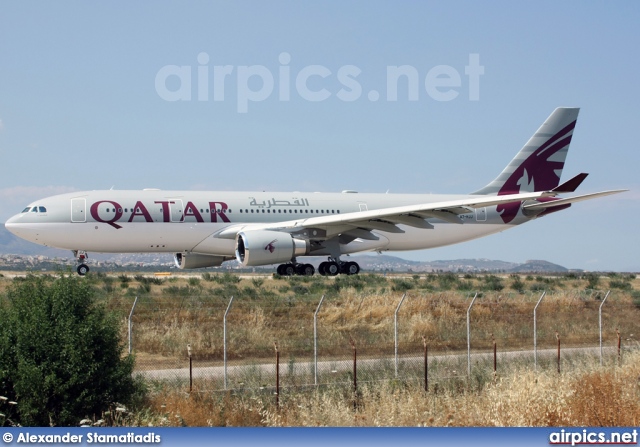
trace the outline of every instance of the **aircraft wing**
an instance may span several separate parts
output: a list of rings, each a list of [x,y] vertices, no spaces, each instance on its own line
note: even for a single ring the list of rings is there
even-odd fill
[[[387,208],[334,215],[322,216],[286,221],[261,224],[254,224],[232,225],[216,233],[214,237],[230,239],[234,239],[239,231],[266,230],[294,232],[306,229],[313,229],[320,230],[318,239],[323,239],[346,233],[365,239],[376,238],[369,230],[378,230],[387,232],[400,233],[405,232],[396,224],[402,224],[425,229],[434,227],[424,219],[437,218],[451,223],[462,224],[462,220],[456,216],[470,212],[475,208],[485,207],[555,196],[558,192],[550,191],[543,191],[499,196],[473,195],[463,199]]]

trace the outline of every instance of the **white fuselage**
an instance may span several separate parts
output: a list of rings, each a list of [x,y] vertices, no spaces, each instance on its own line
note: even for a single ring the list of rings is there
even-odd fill
[[[65,249],[112,253],[170,252],[189,252],[233,257],[235,248],[235,239],[213,236],[230,226],[283,222],[332,215],[353,213],[394,207],[469,198],[464,195],[327,193],[301,193],[174,191],[147,190],[133,191],[102,190],[72,193],[50,197],[35,202],[6,223],[6,227],[21,238],[43,245]],[[434,228],[424,229],[400,224],[401,232],[372,231],[379,240],[356,239],[339,247],[342,254],[371,250],[390,251],[425,249],[462,242],[498,232],[528,220],[520,211],[518,217],[508,224],[503,223],[494,206],[485,208],[470,209],[469,213],[457,215],[458,224],[435,218],[427,219]],[[321,249],[311,254],[324,255],[329,253]]]

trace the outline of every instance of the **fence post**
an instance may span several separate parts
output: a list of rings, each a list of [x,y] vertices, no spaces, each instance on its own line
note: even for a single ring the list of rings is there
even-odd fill
[[[274,343],[276,358],[276,407],[279,408],[279,393],[280,388],[279,385],[279,352],[277,342],[274,342]]]
[[[224,314],[223,323],[223,346],[224,354],[223,352],[224,374],[224,389],[227,390],[228,383],[227,368],[227,316],[230,310],[233,300],[233,295],[230,300],[227,308]]]
[[[190,344],[187,344],[187,348],[189,360],[189,391],[191,394],[192,390],[192,381],[193,377],[192,372],[192,349]]]
[[[394,314],[394,341],[395,363],[395,377],[398,378],[398,367],[399,363],[398,354],[398,313],[402,304],[406,297],[406,292],[402,297],[398,305]]]
[[[350,343],[352,347],[353,353],[353,383],[354,393],[357,393],[357,353],[355,341],[352,339],[350,339]]]
[[[497,375],[497,344],[496,342],[493,334],[491,334],[493,345],[493,369],[494,379],[496,379]]]
[[[559,375],[560,373],[560,357],[561,359],[560,350],[560,337],[558,332],[556,330],[555,334],[557,341],[557,371]]]
[[[424,349],[424,384],[425,382],[424,388],[425,392],[428,392],[428,350],[426,338],[423,335],[422,337]]]
[[[534,308],[533,316],[534,336],[534,369],[537,373],[537,314],[536,314],[538,306],[539,306],[542,300],[546,294],[546,291],[543,291],[543,292]]]
[[[478,295],[477,291],[467,311],[467,346],[468,350],[467,354],[468,366],[468,377],[470,377],[471,373],[471,368],[470,347],[470,312],[473,305]]]
[[[616,328],[617,338],[617,349],[618,361],[618,365],[621,366],[621,336],[620,332],[618,328]]]
[[[317,317],[325,296],[323,294],[314,314],[314,383],[317,387],[318,383],[318,376],[317,353]]]
[[[599,307],[599,331],[600,353],[600,364],[602,367],[603,363],[603,345],[602,324],[602,308],[610,293],[610,289],[606,294],[600,306]]]
[[[131,310],[129,315],[128,322],[128,353],[131,354],[132,350],[132,318],[138,299],[138,297],[136,296]]]

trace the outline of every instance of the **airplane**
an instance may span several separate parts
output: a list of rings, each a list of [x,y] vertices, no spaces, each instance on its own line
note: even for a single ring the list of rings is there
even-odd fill
[[[341,256],[366,251],[397,251],[425,249],[459,243],[496,233],[570,207],[572,203],[626,191],[612,190],[564,198],[560,194],[573,193],[588,174],[580,174],[561,184],[560,179],[578,116],[579,108],[556,108],[497,177],[483,188],[465,195],[403,194],[365,194],[347,190],[337,193],[187,191],[165,191],[156,189],[83,191],[58,195],[35,201],[5,223],[6,228],[15,235],[41,245],[72,250],[77,262],[77,274],[84,275],[90,270],[86,263],[88,252],[117,253],[173,253],[177,268],[192,269],[219,266],[225,261],[236,259],[245,267],[278,264],[277,273],[283,276],[315,274],[314,266],[300,261],[304,256],[328,256],[319,266],[318,273],[327,276],[359,274],[360,267],[357,263],[341,260]]]

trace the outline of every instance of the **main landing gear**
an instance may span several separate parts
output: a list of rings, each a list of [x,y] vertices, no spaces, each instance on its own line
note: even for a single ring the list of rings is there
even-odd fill
[[[315,268],[310,264],[289,263],[285,264],[282,264],[277,267],[277,273],[281,276],[291,276],[295,275],[306,276],[312,276],[315,272]]]
[[[329,260],[320,264],[318,270],[321,275],[326,276],[334,276],[338,274],[354,275],[360,273],[360,266],[355,262],[344,262],[337,259],[329,258]]]
[[[88,258],[88,254],[84,251],[78,250],[73,250],[74,257],[76,258],[77,267],[76,272],[77,270],[78,275],[82,276],[86,275],[89,271],[89,267],[85,263],[86,259]]]
[[[335,276],[339,274],[354,275],[360,273],[360,266],[355,262],[345,262],[338,260],[340,259],[329,258],[329,260],[320,264],[318,269],[318,273],[323,276]],[[311,276],[315,274],[315,268],[310,264],[302,264],[294,262],[282,264],[277,267],[277,273],[281,276],[291,276],[295,275],[304,276]]]

